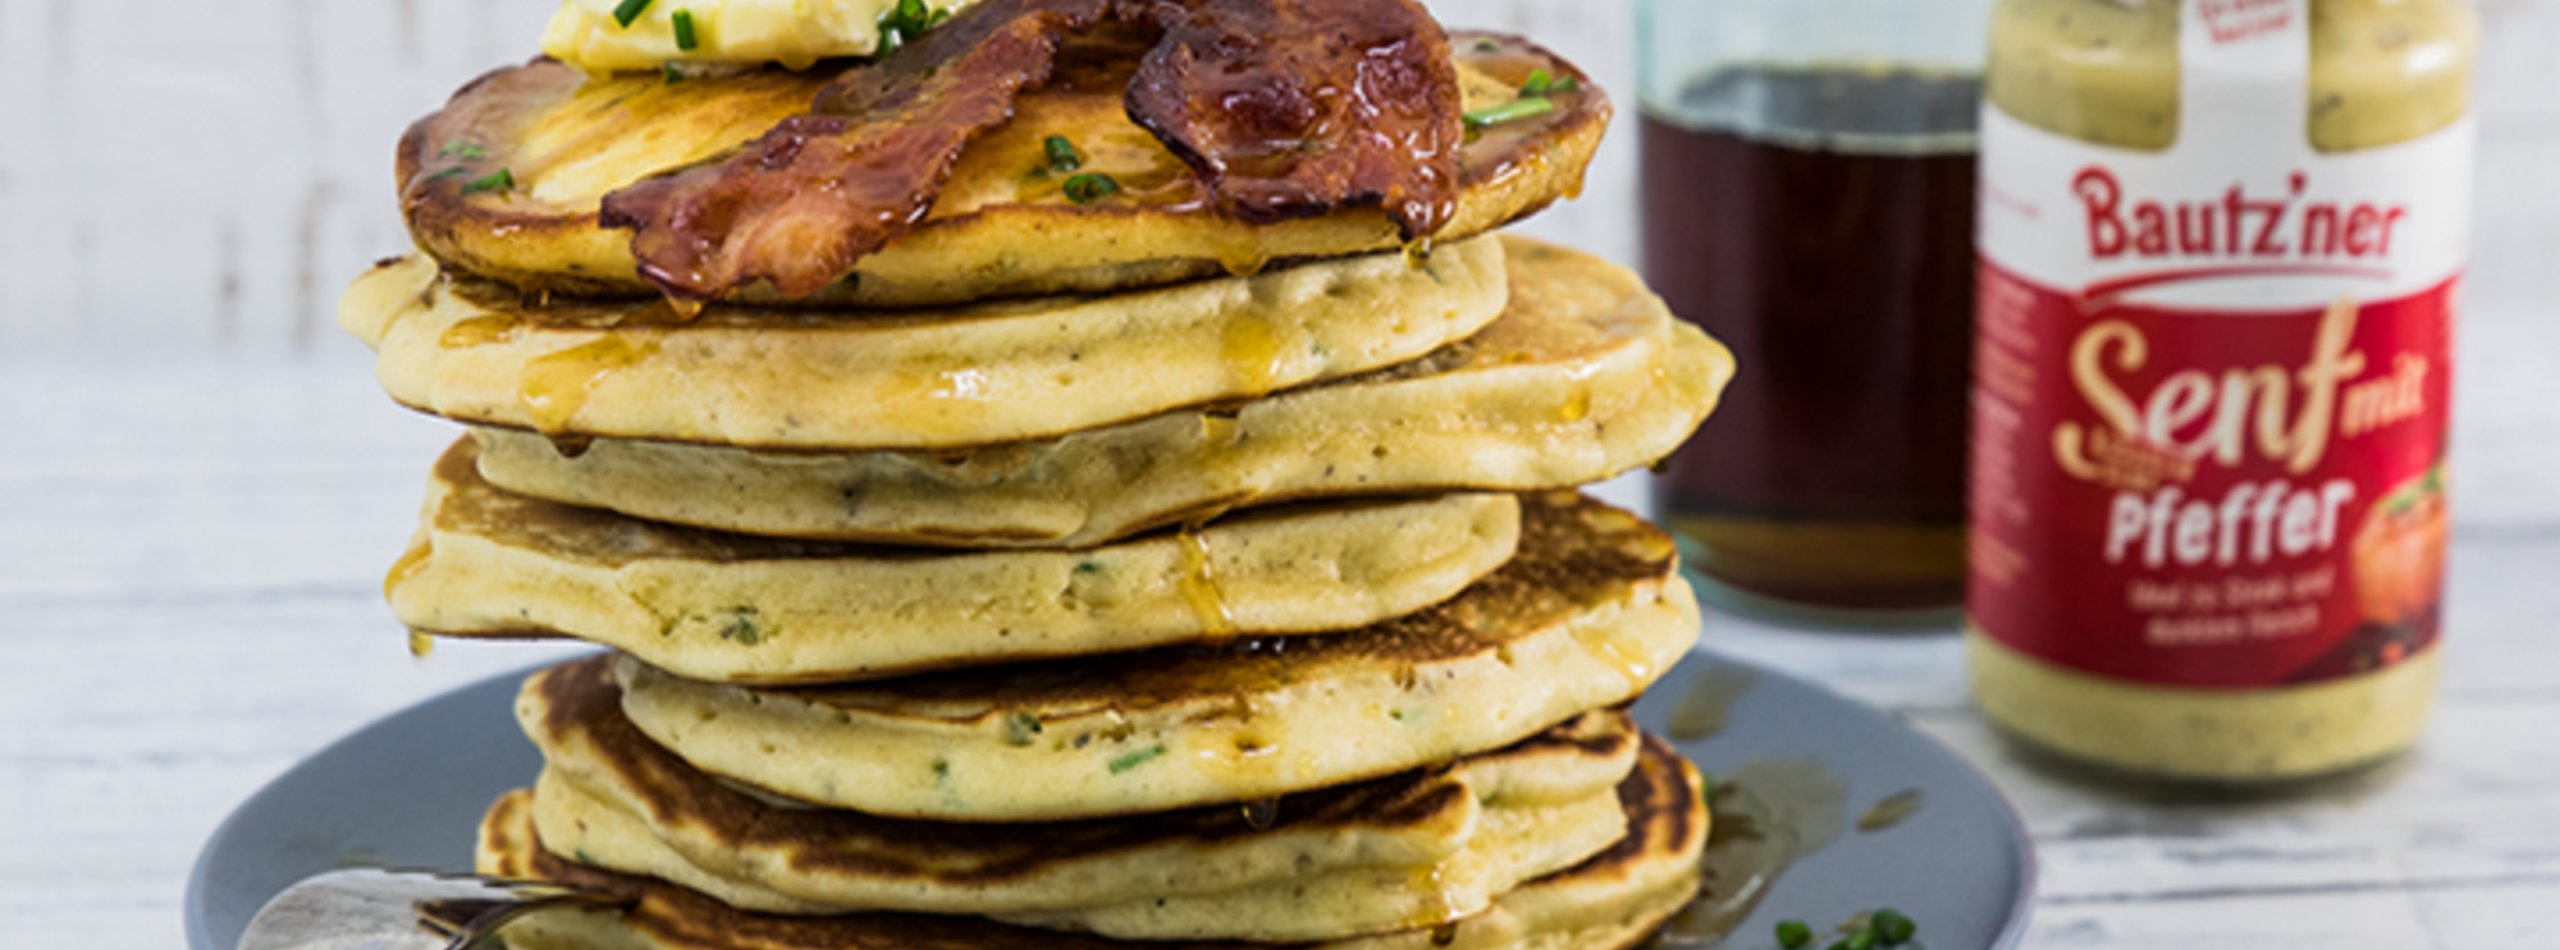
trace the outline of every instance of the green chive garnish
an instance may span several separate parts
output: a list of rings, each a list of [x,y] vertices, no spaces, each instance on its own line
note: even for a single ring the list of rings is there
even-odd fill
[[[1552,101],[1543,97],[1526,97],[1502,105],[1464,112],[1462,118],[1468,129],[1481,129],[1549,112],[1554,108]]]
[[[439,157],[468,160],[473,160],[485,157],[487,153],[483,147],[473,143],[457,140],[445,144],[439,151]]]
[[[1098,200],[1120,190],[1120,184],[1108,175],[1096,173],[1076,174],[1067,179],[1062,186],[1064,194],[1072,203],[1083,204]]]
[[[682,51],[692,51],[698,48],[698,38],[695,19],[691,12],[685,9],[678,9],[671,14],[671,23],[674,40],[678,49]]]
[[[654,0],[623,0],[613,11],[613,16],[619,26],[626,29],[642,15],[651,5]]]
[[[1844,950],[1874,950],[1878,939],[1876,932],[1872,928],[1852,933],[1840,942]]]
[[[1073,172],[1082,166],[1082,158],[1069,139],[1061,135],[1050,135],[1044,141],[1043,146],[1049,170],[1060,172]]]
[[[681,82],[685,79],[685,74],[676,61],[669,60],[662,64],[662,74],[665,84],[673,84]]]
[[[1536,97],[1545,96],[1552,92],[1571,91],[1578,85],[1572,76],[1556,77],[1543,67],[1533,70],[1521,86],[1518,94],[1523,97]]]
[[[1787,950],[1798,950],[1808,945],[1812,939],[1812,931],[1809,924],[1801,920],[1788,919],[1778,922],[1775,927],[1775,935],[1779,945]]]
[[[463,176],[469,174],[468,166],[455,165],[441,169],[426,176],[425,180],[434,181]]]
[[[1016,712],[1009,716],[1006,723],[1006,741],[1008,745],[1016,747],[1026,747],[1032,745],[1036,737],[1044,731],[1044,726],[1037,716],[1024,712]]]
[[[914,40],[949,14],[947,10],[934,10],[922,0],[900,0],[893,8],[883,13],[879,19],[880,37],[875,56],[883,56]]]
[[[516,186],[510,170],[502,168],[495,172],[469,181],[462,186],[461,193],[467,195],[489,191],[499,191],[510,190]]]
[[[1916,922],[1904,914],[1892,908],[1876,910],[1870,917],[1870,929],[1876,933],[1883,946],[1890,947],[1901,946],[1916,937]]]
[[[1120,774],[1161,756],[1167,751],[1163,745],[1157,745],[1131,752],[1110,760],[1108,769],[1111,774]]]

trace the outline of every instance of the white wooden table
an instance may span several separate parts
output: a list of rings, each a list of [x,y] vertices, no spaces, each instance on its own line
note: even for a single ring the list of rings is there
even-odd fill
[[[409,531],[427,466],[451,430],[391,407],[372,387],[363,353],[335,343],[304,359],[116,363],[0,360],[0,717],[0,924],[0,948],[175,947],[181,884],[198,846],[223,814],[263,782],[337,735],[430,694],[559,653],[560,646],[450,643],[418,662],[379,601],[378,579]],[[2234,948],[2560,948],[2560,636],[2560,491],[2550,487],[2560,407],[2527,415],[2474,413],[2464,418],[2448,688],[2429,743],[2403,766],[2300,800],[2248,803],[2152,798],[2036,771],[2013,757],[1966,707],[1957,643],[1950,636],[1805,633],[1712,616],[1707,641],[1898,711],[1982,765],[2019,805],[2042,850],[2042,889],[2031,947]],[[2560,377],[2560,335],[2485,313],[2473,319],[2467,389],[2507,391]]]
[[[451,645],[415,662],[379,601],[378,579],[409,533],[426,469],[451,431],[392,408],[372,388],[365,355],[327,329],[334,290],[370,258],[401,250],[385,165],[398,128],[477,70],[525,56],[551,0],[241,0],[227,5],[150,0],[0,0],[0,237],[0,929],[0,950],[179,947],[179,891],[196,850],[221,816],[266,780],[336,736],[420,698],[564,651],[537,645]],[[1895,710],[1981,764],[2018,803],[2040,845],[2044,875],[2030,946],[2173,950],[2560,949],[2560,632],[2560,290],[2560,0],[2482,0],[2491,22],[2482,64],[2481,235],[2462,342],[2456,481],[2457,527],[2446,692],[2428,744],[2401,766],[2303,799],[2242,803],[2150,797],[2037,771],[2010,756],[1966,706],[1958,645],[1948,636],[1809,634],[1711,616],[1708,642]],[[1592,67],[1632,106],[1631,26],[1624,2],[1434,0],[1450,21],[1526,31]],[[1584,201],[1541,217],[1534,229],[1620,259],[1633,251],[1631,137],[1623,127],[1604,152]]]

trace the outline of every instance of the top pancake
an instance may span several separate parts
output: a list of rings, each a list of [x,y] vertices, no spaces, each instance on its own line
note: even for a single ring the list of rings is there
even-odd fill
[[[1272,261],[1341,256],[1394,249],[1402,243],[1396,225],[1380,210],[1366,207],[1260,225],[1242,222],[1210,208],[1197,175],[1125,114],[1121,98],[1135,59],[1116,47],[1069,48],[1051,85],[1020,98],[1014,118],[971,144],[924,221],[858,265],[853,277],[803,302],[831,306],[921,306],[999,297],[1116,290],[1257,269]],[[765,70],[669,83],[656,75],[591,78],[572,67],[546,59],[488,74],[462,89],[445,109],[414,124],[400,145],[398,171],[410,230],[420,246],[452,267],[537,292],[592,296],[651,296],[657,291],[638,275],[627,232],[600,228],[596,213],[604,195],[657,173],[715,158],[808,106],[838,70]],[[1611,111],[1605,97],[1568,63],[1517,37],[1453,33],[1466,109],[1507,103],[1534,69],[1577,79],[1575,91],[1551,94],[1559,109],[1485,129],[1466,146],[1457,212],[1436,238],[1444,242],[1484,233],[1576,192]],[[1064,197],[1061,176],[1048,172],[1044,142],[1052,135],[1068,136],[1084,160],[1079,172],[1112,175],[1121,192],[1080,205]],[[514,181],[511,190],[469,187],[502,169]],[[753,288],[738,299],[773,299]]]

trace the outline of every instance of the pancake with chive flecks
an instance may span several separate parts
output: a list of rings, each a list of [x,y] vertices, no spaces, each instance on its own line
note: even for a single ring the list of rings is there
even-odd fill
[[[518,292],[444,274],[423,255],[378,267],[353,283],[339,306],[340,324],[378,351],[377,373],[386,390],[403,405],[463,421],[519,427],[562,439],[607,436],[791,449],[947,448],[1052,436],[1200,404],[1230,402],[1407,362],[1476,333],[1503,311],[1507,292],[1502,244],[1485,237],[1444,247],[1417,265],[1400,254],[1376,254],[1110,296],[993,302],[895,314],[715,306],[687,320],[662,301],[527,301]]]
[[[794,800],[888,816],[959,821],[1040,821],[1153,811],[1260,798],[1391,774],[1509,745],[1582,712],[1632,700],[1691,648],[1698,637],[1698,607],[1677,571],[1671,539],[1633,515],[1569,492],[1523,496],[1519,549],[1509,562],[1448,602],[1358,630],[955,671],[861,684],[787,689],[728,686],[680,678],[625,657],[619,670],[626,712],[639,728],[699,768]]]
[[[1405,243],[1389,214],[1369,206],[1257,224],[1215,210],[1197,173],[1127,115],[1124,94],[1144,47],[1103,30],[1068,44],[1053,82],[1018,99],[1013,117],[969,145],[923,221],[858,264],[851,277],[799,303],[828,306],[927,306],[999,297],[1116,291],[1256,269],[1268,263],[1395,250]],[[398,170],[409,229],[420,247],[451,267],[533,292],[647,298],[658,291],[639,277],[628,231],[600,228],[597,213],[604,195],[664,171],[715,159],[805,109],[842,70],[757,70],[670,83],[655,74],[591,77],[558,61],[539,60],[477,78],[443,109],[413,125],[400,145]],[[1463,151],[1457,208],[1436,237],[1443,244],[1490,231],[1576,193],[1611,112],[1606,97],[1569,63],[1519,38],[1462,32],[1450,35],[1466,110],[1492,109],[1520,98],[1520,86],[1537,70],[1576,81],[1547,95],[1555,109],[1471,133]],[[1118,191],[1080,204],[1066,193],[1067,171],[1052,171],[1051,136],[1066,136],[1078,157],[1073,174],[1110,176]],[[503,171],[507,188],[477,187]]]
[[[1272,945],[1181,941],[1127,942],[1080,934],[1035,930],[968,917],[873,913],[818,917],[745,912],[691,890],[589,866],[554,854],[534,825],[535,795],[521,789],[499,798],[485,817],[477,850],[479,871],[495,876],[553,882],[628,899],[633,907],[624,913],[559,912],[531,917],[503,931],[511,946],[529,950],[965,950],[1034,947],[1050,950],[1109,950],[1147,946],[1156,950],[1248,950]],[[1710,824],[1697,771],[1665,744],[1647,736],[1636,768],[1618,788],[1625,833],[1610,848],[1574,867],[1527,883],[1498,897],[1489,909],[1447,925],[1296,945],[1304,950],[1629,950],[1642,945],[1700,891],[1700,862]]]
[[[1303,792],[1251,806],[1230,805],[1036,826],[906,821],[772,802],[700,773],[638,732],[621,713],[608,660],[567,663],[529,678],[517,705],[519,719],[550,765],[535,794],[535,824],[547,845],[593,865],[675,881],[739,907],[789,915],[888,910],[977,915],[1130,938],[1294,939],[1430,926],[1477,912],[1517,884],[1579,863],[1610,846],[1625,826],[1616,788],[1637,763],[1637,732],[1621,711],[1590,712],[1501,750],[1365,783]]]
[[[754,534],[972,548],[1084,547],[1229,510],[1295,500],[1443,491],[1551,489],[1600,480],[1661,459],[1699,426],[1735,369],[1730,353],[1672,315],[1633,273],[1554,245],[1505,236],[1510,286],[1507,311],[1483,332],[1411,363],[1334,383],[1291,390],[1235,406],[1192,409],[1050,439],[947,452],[786,453],[601,438],[573,458],[527,431],[479,427],[482,476],[511,491],[650,519]]]
[[[696,679],[763,684],[847,681],[950,668],[1079,656],[1260,636],[1314,636],[1380,622],[1443,602],[1510,560],[1519,537],[1520,506],[1513,495],[1493,493],[1361,500],[1273,509],[1079,551],[941,551],[751,537],[646,522],[599,510],[531,499],[491,487],[475,472],[475,448],[467,439],[450,450],[434,471],[417,540],[385,585],[394,613],[413,630],[453,636],[582,638],[632,652],[659,667]]]

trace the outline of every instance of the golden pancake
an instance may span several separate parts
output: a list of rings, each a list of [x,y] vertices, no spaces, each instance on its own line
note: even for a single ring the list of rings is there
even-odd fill
[[[529,917],[503,932],[511,946],[529,950],[963,950],[1038,947],[1048,950],[1110,950],[1142,946],[1166,950],[1242,950],[1271,944],[1118,941],[1092,936],[1031,930],[973,918],[891,913],[798,917],[740,911],[688,889],[586,866],[551,854],[532,823],[533,794],[518,790],[498,799],[484,821],[477,851],[480,872],[506,878],[547,881],[626,898],[634,906],[620,914],[567,911]],[[1526,884],[1498,898],[1491,909],[1451,925],[1301,945],[1306,950],[1625,950],[1640,946],[1699,890],[1699,859],[1710,827],[1697,773],[1669,747],[1648,737],[1638,767],[1619,788],[1626,833],[1613,847],[1575,867]]]
[[[1506,236],[1511,289],[1508,312],[1483,332],[1416,362],[1345,381],[1284,392],[1229,409],[1188,410],[1058,438],[956,452],[774,453],[602,438],[571,458],[537,435],[479,428],[483,477],[516,492],[658,520],[755,534],[963,547],[1082,547],[1227,510],[1296,499],[1453,490],[1539,490],[1597,481],[1664,457],[1698,426],[1735,370],[1730,353],[1670,314],[1633,273],[1553,245]]]
[[[1264,802],[1261,821],[1238,805],[1038,826],[905,821],[774,803],[704,775],[647,739],[622,716],[606,659],[567,663],[529,679],[517,706],[519,718],[550,764],[536,794],[535,822],[545,842],[592,865],[679,882],[746,909],[807,915],[883,909],[974,914],[1130,938],[1222,937],[1271,940],[1428,926],[1477,912],[1518,883],[1581,862],[1619,839],[1625,823],[1615,790],[1636,762],[1637,734],[1622,712],[1591,712],[1508,748],[1435,769]]]
[[[1406,362],[1475,333],[1501,313],[1507,292],[1500,241],[1487,237],[1445,247],[1417,267],[1400,254],[1369,255],[1100,298],[1050,298],[891,315],[715,306],[690,321],[676,319],[663,301],[529,303],[510,290],[444,275],[423,255],[377,267],[350,286],[338,313],[342,326],[378,351],[377,376],[396,402],[457,420],[524,428],[559,437],[607,436],[797,449],[943,448],[1051,436],[1200,404],[1232,401]]]
[[[1149,812],[1256,799],[1386,775],[1512,744],[1582,712],[1631,700],[1689,650],[1698,636],[1698,608],[1676,569],[1671,539],[1629,514],[1568,492],[1523,497],[1519,551],[1510,562],[1447,603],[1355,631],[967,670],[835,687],[763,690],[682,679],[625,657],[619,670],[626,713],[639,728],[699,768],[794,800],[888,816],[963,821],[1034,821]]]
[[[1511,494],[1466,494],[1275,509],[1081,551],[926,551],[750,537],[645,522],[603,511],[541,501],[493,488],[476,474],[473,444],[464,439],[438,463],[414,546],[385,583],[394,613],[413,630],[456,637],[578,637],[626,650],[663,669],[696,679],[767,684],[847,681],[954,667],[1106,653],[1251,636],[1319,634],[1384,621],[1444,601],[1509,560],[1519,537],[1519,504]]]
[[[1122,100],[1135,57],[1069,56],[1050,85],[1020,98],[1013,119],[971,144],[923,222],[859,264],[853,276],[807,302],[835,306],[923,306],[1007,296],[1103,292],[1257,269],[1268,262],[1396,250],[1403,242],[1386,213],[1370,207],[1258,225],[1223,216],[1198,199],[1197,175],[1126,115]],[[654,174],[720,156],[809,105],[838,69],[796,73],[772,69],[668,83],[655,74],[594,78],[555,60],[538,60],[481,77],[407,132],[397,166],[410,230],[420,247],[451,266],[529,290],[591,296],[655,296],[656,290],[638,277],[627,231],[600,229],[596,212],[604,195]],[[1585,78],[1565,108],[1485,129],[1466,145],[1457,213],[1436,237],[1445,243],[1484,233],[1575,193],[1609,116],[1607,100]],[[1518,38],[1459,33],[1452,38],[1468,110],[1506,103],[1533,70],[1580,77],[1568,63]],[[1086,205],[1072,202],[1048,167],[1045,139],[1067,135],[1083,157],[1082,173],[1111,175],[1121,192]],[[513,186],[499,190],[454,187],[504,170]]]

